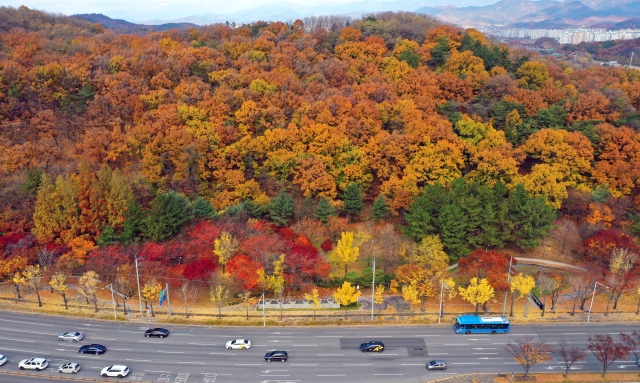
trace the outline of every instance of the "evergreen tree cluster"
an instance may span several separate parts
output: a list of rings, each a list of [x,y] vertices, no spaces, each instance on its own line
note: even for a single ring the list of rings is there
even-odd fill
[[[422,195],[418,196],[404,215],[408,226],[402,227],[403,233],[419,243],[426,236],[439,234],[452,261],[468,255],[473,249],[491,247],[503,247],[512,242],[522,249],[534,248],[539,245],[541,239],[552,229],[556,216],[554,210],[546,204],[543,198],[529,198],[521,184],[509,192],[504,183],[498,182],[491,187],[486,184],[461,178],[452,182],[448,189],[440,184],[430,185],[425,188]]]

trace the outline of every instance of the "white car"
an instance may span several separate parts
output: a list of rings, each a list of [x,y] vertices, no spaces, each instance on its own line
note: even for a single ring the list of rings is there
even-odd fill
[[[84,337],[83,333],[80,332],[70,331],[59,335],[58,338],[61,341],[69,340],[70,341],[76,342],[82,340]]]
[[[62,365],[58,368],[58,372],[61,373],[69,373],[76,374],[81,368],[79,364],[77,363],[67,363]]]
[[[26,359],[21,361],[19,364],[19,368],[22,370],[28,369],[32,369],[38,371],[43,370],[47,368],[49,364],[47,360],[44,358],[29,358],[31,359]]]
[[[0,366],[6,364],[8,360],[6,356],[1,354],[0,355]]]
[[[101,374],[104,377],[116,377],[120,379],[128,375],[129,373],[129,369],[127,366],[121,365],[115,365],[107,367],[106,367],[102,369]]]
[[[235,339],[237,340],[228,341],[226,344],[226,348],[230,350],[233,349],[250,349],[251,347],[251,343],[249,340],[241,339]]]

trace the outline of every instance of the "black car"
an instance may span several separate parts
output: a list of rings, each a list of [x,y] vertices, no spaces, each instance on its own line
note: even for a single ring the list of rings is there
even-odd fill
[[[145,337],[158,337],[163,338],[169,335],[169,330],[162,328],[155,328],[153,329],[149,329],[145,331]]]
[[[384,350],[384,345],[382,342],[376,341],[370,341],[372,342],[362,343],[360,347],[360,348],[362,352],[383,352]]]
[[[445,370],[447,369],[447,365],[445,361],[443,360],[434,360],[426,364],[426,368],[429,370]]]
[[[106,352],[106,347],[98,344],[93,344],[91,345],[85,345],[81,347],[80,346],[79,352],[84,354],[87,353],[92,353],[97,355],[102,354]]]
[[[286,351],[273,351],[265,354],[265,357],[264,357],[267,362],[276,361],[286,362],[288,358],[288,355]]]

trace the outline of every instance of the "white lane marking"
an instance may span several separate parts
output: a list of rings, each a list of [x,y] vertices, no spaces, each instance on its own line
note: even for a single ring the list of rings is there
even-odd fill
[[[30,343],[34,343],[34,341],[21,340],[17,339],[7,338],[0,338],[0,339],[4,340],[20,342]]]
[[[420,337],[438,337],[442,335],[415,335],[413,336]]]
[[[239,355],[235,353],[218,352],[213,352],[208,354],[215,355]]]
[[[493,343],[491,344],[498,345],[505,345],[508,343]]]
[[[171,351],[159,351],[161,350],[157,351],[157,352],[161,353],[176,354],[182,354],[185,352]]]
[[[400,364],[403,366],[422,366],[426,364],[423,363],[419,363],[421,364]]]
[[[292,363],[288,366],[316,366],[319,364],[306,364],[300,363],[296,364]]]
[[[113,338],[100,338],[96,337],[92,339],[103,340],[114,341],[117,339]]]
[[[562,335],[586,335],[586,333],[562,333]]]
[[[444,346],[467,346],[470,344],[444,344]]]
[[[164,371],[160,371],[148,370],[144,370],[145,372],[160,373],[165,373],[170,374],[173,372]]]
[[[89,368],[96,369],[101,369],[104,367],[91,367]]]
[[[273,337],[277,338],[282,337],[293,337],[293,335],[270,335],[267,337]]]
[[[129,359],[125,359],[128,361],[143,362],[151,362],[151,360],[145,360]]]
[[[392,338],[395,336],[388,336],[372,335],[367,335],[364,337],[369,338]]]
[[[273,342],[286,343],[290,343],[293,341],[289,341],[275,340],[270,340],[267,342]]]
[[[344,356],[344,354],[317,354],[317,356]]]
[[[319,338],[328,337],[326,338],[336,337],[340,338],[344,336],[316,336]]]
[[[319,377],[331,377],[346,376],[346,374],[338,374],[334,375],[316,375]]]
[[[474,355],[496,355],[500,353],[485,353],[481,352],[479,353],[471,353]]]
[[[432,353],[428,355],[432,356],[445,355],[446,355],[450,354],[448,353]]]
[[[272,377],[287,377],[291,375],[259,375],[263,377],[269,376]]]
[[[187,343],[190,345],[196,345],[211,346],[215,346],[215,344],[211,343]]]
[[[318,345],[295,345],[295,347],[318,347]]]
[[[30,322],[19,321],[4,319],[0,319],[0,321],[10,322],[24,324],[30,324],[40,326],[48,326],[52,327],[57,325],[40,323],[36,323]]]
[[[101,357],[96,355],[91,356],[79,355],[76,357],[83,358],[87,358],[98,359]]]
[[[276,334],[285,335],[290,335],[294,333],[287,333],[275,332],[270,333],[272,334]]]
[[[371,375],[378,376],[401,376],[404,374],[373,374]]]
[[[140,343],[166,343],[164,342],[148,341],[147,341],[137,341]],[[96,339],[98,339],[97,337]]]
[[[123,351],[133,351],[130,349],[124,349],[114,348],[110,348],[110,350]]]
[[[481,363],[471,363],[465,362],[463,363],[459,362],[450,363],[453,365],[454,364],[458,365],[456,364],[460,364],[477,365]]]
[[[233,365],[244,366],[261,366],[264,364],[235,364]]]
[[[0,328],[0,330],[5,331],[17,332],[35,334],[39,335],[56,336],[60,334],[47,333],[43,333],[26,330],[10,329]]]
[[[382,356],[387,355],[396,356],[399,354],[395,354],[381,353],[378,353],[374,354],[368,354],[371,355],[378,355]]]
[[[344,366],[370,366],[373,364],[341,364]]]
[[[207,363],[203,362],[176,362],[179,364],[195,364],[204,365]]]
[[[90,326],[99,327],[103,327],[102,325],[90,324],[81,324],[81,326]]]
[[[536,336],[539,334],[519,334],[509,333],[509,335],[516,336]]]
[[[507,365],[511,365],[513,364],[518,365],[521,363],[515,362],[506,362],[503,364]]]
[[[443,374],[454,375],[457,373],[446,373],[442,372],[438,373],[434,372],[429,373],[432,374]]]

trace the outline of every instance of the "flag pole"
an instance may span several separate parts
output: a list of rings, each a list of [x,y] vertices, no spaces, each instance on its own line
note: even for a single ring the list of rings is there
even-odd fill
[[[168,283],[166,283],[166,294],[168,303],[169,317],[170,319],[171,315],[171,310],[170,301],[169,290]]]

